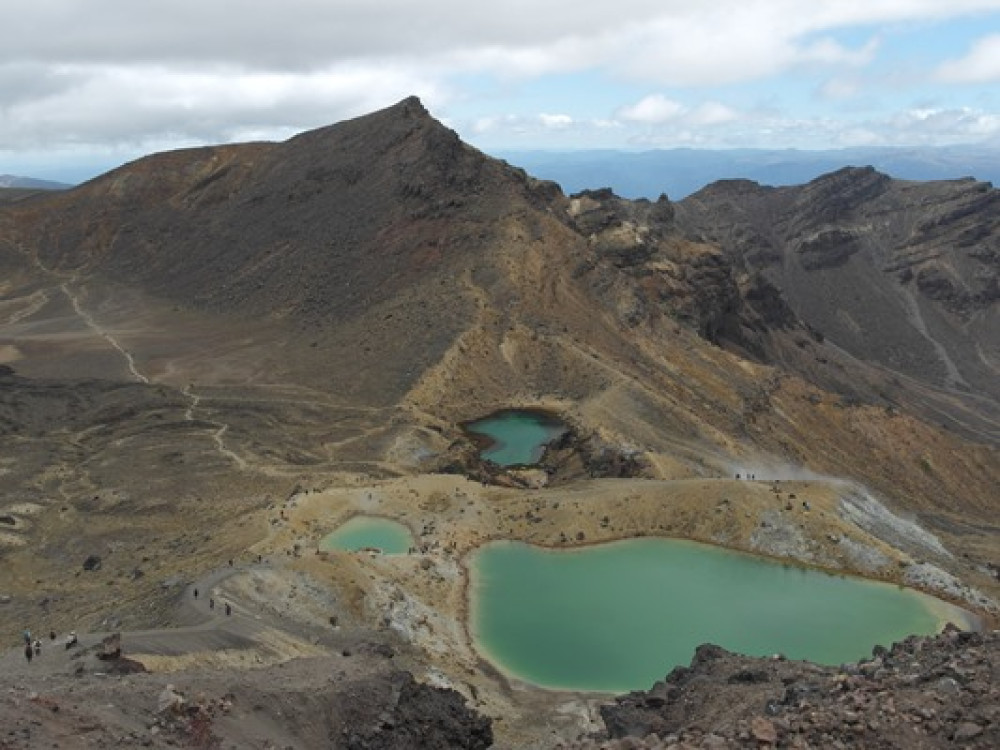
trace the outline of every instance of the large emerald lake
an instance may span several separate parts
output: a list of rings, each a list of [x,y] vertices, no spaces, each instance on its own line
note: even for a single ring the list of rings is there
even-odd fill
[[[874,644],[888,645],[911,634],[931,634],[949,619],[963,626],[967,621],[963,611],[915,591],[855,578],[834,576],[692,542],[644,538],[557,552],[515,542],[489,543],[473,554],[470,564],[472,629],[477,648],[509,674],[534,684],[555,688],[621,692],[649,687],[676,666],[688,664],[697,645],[710,642],[751,656],[778,654],[832,665],[868,657]]]
[[[510,409],[498,412],[485,418],[466,423],[463,429],[479,438],[484,447],[480,454],[482,458],[503,466],[532,465],[540,460],[547,444],[556,439],[566,431],[566,425],[550,414],[538,411]]]

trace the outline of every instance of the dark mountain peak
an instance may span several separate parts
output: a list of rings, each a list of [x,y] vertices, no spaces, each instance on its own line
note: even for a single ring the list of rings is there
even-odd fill
[[[817,201],[839,196],[838,200],[855,195],[861,198],[869,198],[882,192],[892,184],[893,179],[869,166],[859,167],[849,166],[820,176],[801,186],[785,187],[772,187],[747,178],[728,178],[715,181],[689,196],[692,202],[708,200],[712,201],[799,195],[808,201]]]
[[[279,145],[273,159],[258,176],[262,188],[271,191],[283,185],[288,191],[300,193],[309,186],[356,192],[364,184],[374,191],[376,200],[418,198],[424,202],[433,195],[438,201],[465,200],[470,193],[482,192],[483,185],[472,188],[488,171],[496,180],[498,163],[463,142],[457,134],[432,116],[417,97],[409,97],[385,109],[298,135]],[[515,170],[507,168],[508,177],[514,176]]]
[[[688,197],[694,202],[707,199],[715,200],[729,198],[736,198],[744,196],[759,194],[775,190],[775,188],[764,186],[753,180],[742,178],[728,178],[713,182]]]
[[[849,166],[821,176],[811,181],[804,186],[803,194],[810,199],[815,199],[822,196],[834,195],[855,196],[859,198],[871,198],[889,189],[893,182],[892,178],[870,166],[859,167]]]
[[[796,204],[808,207],[808,211],[820,219],[833,223],[843,221],[847,215],[864,208],[872,201],[890,191],[895,180],[870,166],[862,167],[853,167],[849,166],[819,177],[802,187],[796,198]]]
[[[820,176],[809,182],[812,183],[838,181],[868,180],[874,176],[886,177],[888,176],[880,172],[870,165],[858,166],[849,165]]]
[[[381,141],[396,141],[410,135],[415,131],[422,130],[452,132],[432,116],[417,96],[410,96],[391,106],[347,120],[342,121],[298,134],[285,142],[283,146],[300,146],[304,144],[314,144],[332,140],[340,142],[351,141],[351,148],[364,147],[378,148]]]
[[[402,116],[421,117],[432,119],[430,114],[423,104],[419,97],[415,95],[410,95],[396,104],[390,107],[385,111],[398,111]]]

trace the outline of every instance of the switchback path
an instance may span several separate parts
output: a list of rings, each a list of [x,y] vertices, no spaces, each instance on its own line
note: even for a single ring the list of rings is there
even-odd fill
[[[176,657],[222,651],[250,650],[263,645],[267,633],[277,631],[246,605],[231,598],[213,593],[229,578],[243,573],[271,568],[267,562],[219,567],[186,586],[175,616],[184,626],[134,631],[121,631],[123,656],[140,659],[144,656]],[[14,644],[0,655],[0,673],[8,680],[14,680],[21,675],[66,674],[72,671],[82,652],[100,645],[109,632],[78,633],[79,645],[69,649],[64,648],[66,633],[60,633],[53,643],[48,634],[32,630],[32,636],[42,640],[42,654],[28,663],[24,655],[23,644]],[[224,614],[227,601],[232,608],[231,615]],[[215,596],[215,609],[210,607],[210,599]],[[193,597],[197,588],[199,597]]]

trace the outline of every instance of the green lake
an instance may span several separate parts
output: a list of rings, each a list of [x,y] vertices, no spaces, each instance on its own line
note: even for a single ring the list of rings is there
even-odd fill
[[[485,544],[470,558],[472,633],[478,650],[512,676],[543,687],[616,692],[648,688],[678,665],[687,666],[698,644],[713,643],[730,650],[756,656],[778,654],[833,665],[870,656],[874,644],[888,645],[909,635],[936,633],[949,619],[961,626],[969,624],[964,611],[910,589],[785,565],[749,555],[686,541],[643,538],[556,552],[512,541]]]
[[[464,430],[477,436],[484,446],[480,454],[482,458],[503,466],[532,465],[541,459],[546,445],[566,432],[566,425],[553,416],[540,411],[510,409],[498,412],[487,417],[463,424]]]
[[[365,548],[377,548],[388,554],[406,553],[415,543],[410,531],[405,525],[389,519],[372,516],[354,516],[320,541],[319,548],[326,550],[342,550],[355,551]]]

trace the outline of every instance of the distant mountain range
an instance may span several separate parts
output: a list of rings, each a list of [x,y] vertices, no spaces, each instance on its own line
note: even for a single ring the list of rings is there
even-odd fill
[[[943,180],[970,176],[996,184],[1000,179],[1000,148],[963,146],[928,149],[886,148],[865,148],[815,151],[738,149],[726,150],[677,149],[641,151],[603,150],[565,151],[499,151],[496,156],[523,168],[535,177],[557,181],[566,193],[609,186],[621,197],[655,199],[662,193],[677,201],[720,179],[746,178],[771,187],[804,184],[822,175],[847,166],[874,166],[879,172],[904,180]]]
[[[14,188],[44,190],[63,190],[72,187],[72,185],[59,182],[12,175],[0,175],[0,188]]]

